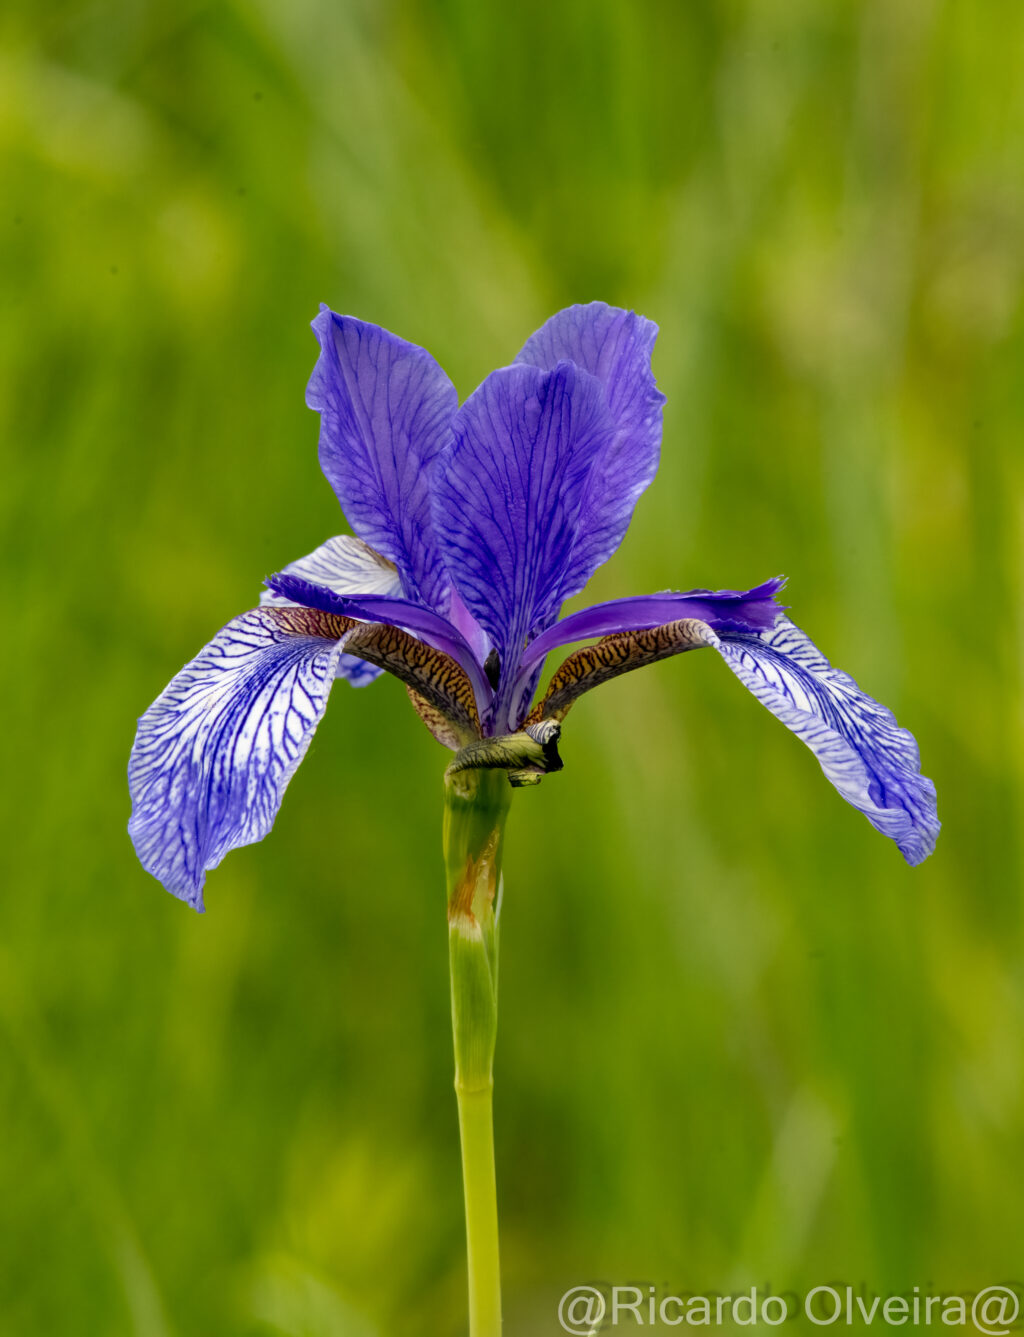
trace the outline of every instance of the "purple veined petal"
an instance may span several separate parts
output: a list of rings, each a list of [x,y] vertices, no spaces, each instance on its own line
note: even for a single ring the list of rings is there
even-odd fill
[[[324,586],[337,593],[347,595],[376,594],[402,597],[401,579],[394,565],[359,539],[350,535],[341,535],[328,540],[312,553],[291,563],[282,572]],[[381,675],[383,670],[353,655],[343,654],[338,659],[337,674],[355,688],[369,685]],[[302,606],[265,588],[259,595],[260,606]]]
[[[562,601],[564,576],[576,540],[580,510],[590,470],[614,431],[599,381],[567,361],[548,373],[531,366],[508,367],[492,373],[463,405],[455,419],[452,444],[440,459],[434,482],[434,526],[452,579],[470,613],[489,635],[501,658],[503,694],[507,688],[531,630],[554,615]]]
[[[747,591],[724,591],[695,590],[687,592],[666,591],[651,595],[626,597],[591,606],[558,621],[534,640],[523,653],[514,689],[511,694],[508,727],[514,727],[527,712],[535,689],[539,670],[546,655],[560,646],[622,632],[653,628],[679,619],[694,618],[705,622],[714,629],[724,631],[759,632],[772,627],[783,611],[774,598],[785,584],[785,577],[777,577]]]
[[[465,605],[457,589],[452,586],[448,616],[452,624],[465,638],[474,656],[479,663],[484,664],[492,647],[490,638]]]
[[[920,774],[919,749],[911,733],[899,727],[891,711],[864,693],[850,676],[832,667],[806,635],[784,616],[772,630],[758,635],[725,633],[717,637],[717,649],[735,675],[756,697],[811,749],[829,780],[846,801],[863,813],[875,828],[895,842],[909,864],[918,864],[932,852],[941,825],[937,818],[934,783]]]
[[[447,606],[449,580],[432,531],[430,485],[432,465],[450,438],[451,423],[458,404],[456,391],[442,369],[426,351],[376,326],[334,313],[324,305],[312,325],[322,348],[307,389],[306,403],[321,414],[319,454],[321,466],[355,532],[398,567],[406,596],[444,612]]]
[[[202,911],[204,877],[231,849],[261,840],[271,829],[287,785],[304,755],[325,708],[341,651],[341,642],[319,632],[307,635],[302,628],[316,629],[320,615],[301,610],[262,608],[235,618],[178,674],[140,720],[128,767],[133,809],[128,828],[140,861],[171,893]]]
[[[664,396],[657,390],[650,359],[658,331],[656,324],[634,313],[597,302],[567,308],[553,315],[525,344],[516,361],[549,370],[567,359],[597,378],[603,386],[615,430],[591,473],[582,507],[579,532],[563,582],[563,598],[582,590],[595,570],[615,552],[624,537],[639,497],[654,479],[659,463]]]
[[[376,596],[345,597],[327,588],[283,573],[268,577],[266,584],[275,593],[305,607],[365,621],[386,623],[410,632],[451,657],[465,670],[473,686],[481,718],[491,701],[494,693],[463,635],[446,619],[429,609],[405,599]]]

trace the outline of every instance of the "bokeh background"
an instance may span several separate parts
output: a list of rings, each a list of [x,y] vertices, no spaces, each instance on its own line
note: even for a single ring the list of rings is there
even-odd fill
[[[254,604],[262,577],[341,528],[302,393],[316,350],[308,325],[321,299],[428,346],[466,394],[559,305],[601,297],[659,321],[656,373],[668,396],[663,465],[620,553],[594,580],[596,597],[691,585],[744,586],[785,571],[797,621],[918,735],[946,825],[936,855],[916,871],[828,788],[810,755],[710,656],[690,655],[612,684],[576,707],[564,737],[565,772],[515,800],[506,870],[497,1123],[508,1333],[555,1333],[555,1303],[567,1286],[594,1279],[701,1291],[845,1281],[877,1290],[971,1290],[1024,1272],[1024,944],[1021,931],[1021,441],[1024,436],[1024,7],[959,0],[482,3],[69,0],[6,8],[0,57],[2,537],[6,558],[0,930],[0,1333],[118,1337],[454,1337],[464,1331],[463,1249],[439,839],[442,756],[392,681],[357,694],[341,684],[271,836],[211,875],[204,918],[172,900],[133,861],[124,769],[137,715],[223,621]]]

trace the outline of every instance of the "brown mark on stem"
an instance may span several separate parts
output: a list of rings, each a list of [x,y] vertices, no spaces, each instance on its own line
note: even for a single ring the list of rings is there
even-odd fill
[[[450,896],[448,908],[448,921],[451,926],[461,919],[474,926],[493,905],[497,881],[497,853],[502,833],[496,830],[488,836],[486,844],[477,856],[468,855],[464,870]]]

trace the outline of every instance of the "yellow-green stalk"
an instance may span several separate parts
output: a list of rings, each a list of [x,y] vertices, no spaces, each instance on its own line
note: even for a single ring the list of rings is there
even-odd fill
[[[504,829],[512,792],[505,770],[467,769],[448,773],[445,782],[444,848],[447,874],[449,943],[456,1093],[458,1102],[465,1200],[469,1285],[470,1337],[497,1337],[502,1332],[497,1209],[492,1109],[493,1067],[497,1023],[498,933]]]

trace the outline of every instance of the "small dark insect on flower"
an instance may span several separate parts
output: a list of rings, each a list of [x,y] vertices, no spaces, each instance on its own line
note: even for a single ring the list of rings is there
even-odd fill
[[[657,327],[634,313],[594,303],[561,310],[528,340],[513,365],[492,372],[462,406],[449,379],[428,352],[370,324],[323,309],[313,324],[322,350],[308,388],[307,403],[321,414],[320,462],[355,534],[336,537],[269,579],[259,607],[229,622],[142,715],[128,770],[133,806],[129,829],[142,864],[174,894],[201,910],[204,877],[230,850],[265,837],[321,717],[335,677],[362,687],[386,669],[404,682],[422,719],[461,765],[505,767],[513,784],[534,782],[559,765],[555,746],[561,722],[577,696],[609,678],[682,651],[710,646],[758,699],[808,745],[838,792],[916,864],[932,852],[938,829],[933,784],[920,775],[917,744],[886,709],[830,664],[776,603],[780,578],[745,591],[664,592],[612,600],[559,619],[561,607],[618,548],[639,497],[656,475],[663,401],[649,366]],[[566,644],[596,641],[568,657],[537,704],[533,702],[546,656]]]

